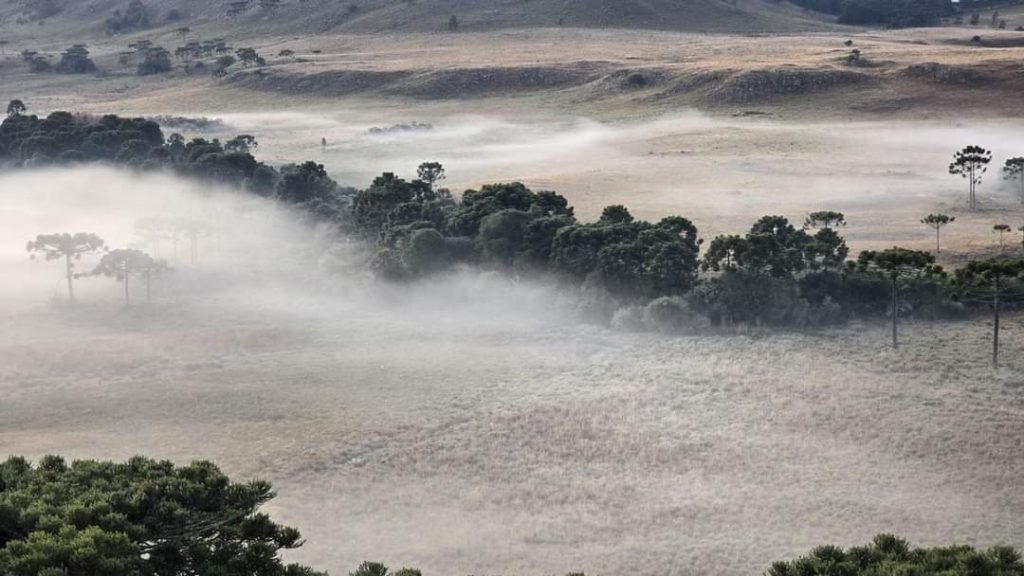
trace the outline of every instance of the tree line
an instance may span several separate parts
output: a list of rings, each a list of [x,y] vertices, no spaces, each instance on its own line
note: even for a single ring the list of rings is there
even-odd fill
[[[278,201],[364,241],[374,254],[367,264],[382,277],[401,282],[465,265],[489,267],[521,276],[552,275],[594,297],[595,311],[608,319],[624,305],[646,307],[641,313],[655,324],[669,326],[706,322],[714,326],[825,326],[860,317],[891,317],[893,324],[893,346],[898,346],[897,321],[902,317],[958,317],[977,310],[1018,306],[1024,297],[1024,279],[1016,273],[1022,258],[1004,253],[951,274],[935,263],[935,254],[896,247],[882,251],[865,251],[853,258],[840,232],[847,223],[843,213],[818,211],[797,224],[780,215],[767,215],[754,222],[746,233],[718,236],[705,243],[693,222],[682,216],[669,216],[653,223],[635,218],[624,205],[607,206],[595,222],[581,222],[566,198],[552,191],[535,191],[518,182],[489,184],[456,197],[443,184],[446,169],[437,162],[422,163],[411,180],[385,172],[363,190],[338,186],[321,164],[311,161],[274,168],[255,159],[258,142],[249,134],[226,140],[186,139],[176,133],[165,138],[158,122],[139,118],[101,117],[55,112],[44,118],[28,115],[24,102],[14,101],[0,129],[0,163],[21,167],[102,161],[144,170],[167,169],[183,176],[238,187]],[[971,145],[956,154],[949,170],[970,180],[969,206],[977,206],[977,186],[992,153]],[[956,219],[933,213],[921,221],[936,230],[936,253],[941,228]],[[1021,178],[1019,158],[1007,160],[1006,177]]]

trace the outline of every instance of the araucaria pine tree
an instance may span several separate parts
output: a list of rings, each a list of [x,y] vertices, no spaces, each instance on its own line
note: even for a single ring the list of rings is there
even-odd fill
[[[953,162],[949,166],[949,173],[953,175],[959,175],[969,180],[969,210],[976,210],[978,205],[977,200],[977,187],[981,182],[982,176],[987,170],[987,165],[992,161],[992,152],[978,146],[972,145],[966,147],[955,154]]]

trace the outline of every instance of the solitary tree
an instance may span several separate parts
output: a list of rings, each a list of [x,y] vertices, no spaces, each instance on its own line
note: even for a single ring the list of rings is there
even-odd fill
[[[99,252],[104,246],[104,241],[96,234],[79,232],[74,234],[62,233],[38,235],[36,239],[28,242],[26,248],[33,260],[37,254],[42,254],[47,261],[55,260],[65,258],[66,275],[69,303],[74,304],[73,279],[75,275],[73,261],[80,260],[83,254]]]
[[[845,215],[841,212],[829,211],[820,211],[809,214],[804,223],[804,229],[829,229],[846,225]]]
[[[997,224],[993,226],[993,231],[999,234],[999,238],[1000,250],[1002,253],[1004,246],[1004,235],[1012,230],[1011,226],[1004,224]]]
[[[445,169],[442,164],[438,162],[424,162],[419,165],[417,172],[419,179],[428,184],[433,190],[437,182],[446,179]]]
[[[979,146],[969,145],[955,154],[953,162],[949,166],[949,173],[953,175],[959,175],[969,180],[969,208],[974,211],[977,207],[977,198],[976,194],[977,186],[981,183],[982,177],[992,159],[992,153]]]
[[[23,115],[27,110],[27,108],[23,101],[19,99],[15,99],[10,101],[7,107],[7,117],[14,117]]]
[[[125,305],[130,305],[129,278],[133,275],[140,277],[144,281],[146,293],[147,303],[151,303],[151,280],[153,276],[160,273],[166,266],[162,261],[158,261],[142,251],[134,249],[119,249],[108,252],[104,255],[92,273],[94,275],[101,275],[115,278],[124,284]]]
[[[939,214],[930,214],[920,221],[924,224],[935,229],[936,235],[936,254],[940,253],[940,229],[946,225],[955,221],[955,218],[941,213]]]
[[[986,299],[991,298],[994,317],[993,326],[993,341],[992,358],[993,366],[999,366],[1000,313],[1001,301],[1007,281],[1024,277],[1024,258],[1007,258],[1001,256],[979,261],[972,261],[966,266],[956,271],[955,280],[963,292],[962,296],[966,299],[975,298]]]
[[[1024,203],[1024,157],[1014,157],[1006,160],[1003,169],[1004,179],[1011,181],[1016,181],[1019,187],[1021,202]]]
[[[448,22],[448,30],[451,32],[457,32],[459,29],[459,21],[456,15],[452,15]]]
[[[892,299],[892,344],[894,349],[899,348],[898,327],[899,305],[899,288],[898,281],[901,276],[908,275],[918,275],[931,269],[935,260],[933,255],[926,252],[896,247],[882,251],[867,251],[861,252],[856,263],[856,269],[863,272],[872,272],[888,276],[891,281]]]

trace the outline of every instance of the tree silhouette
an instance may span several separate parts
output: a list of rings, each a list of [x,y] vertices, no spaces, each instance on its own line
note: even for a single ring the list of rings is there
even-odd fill
[[[936,230],[936,254],[940,254],[940,229],[946,225],[955,221],[955,217],[951,217],[942,213],[938,214],[930,214],[920,222],[931,227]]]
[[[1016,180],[1019,186],[1021,203],[1024,203],[1024,157],[1014,157],[1006,160],[1002,170],[1004,178],[1009,181]]]
[[[898,330],[899,304],[899,290],[898,281],[901,276],[908,275],[917,275],[931,270],[935,260],[933,255],[926,252],[895,247],[882,251],[867,251],[861,252],[855,265],[856,270],[863,272],[873,272],[887,276],[891,279],[892,301],[892,344],[894,349],[898,349],[899,345]]]
[[[834,227],[840,227],[846,225],[845,215],[841,212],[829,211],[820,211],[809,214],[804,223],[804,229],[830,229]]]
[[[125,305],[131,305],[129,285],[129,278],[133,275],[140,277],[145,283],[147,304],[151,302],[151,278],[166,269],[166,263],[156,260],[149,255],[139,250],[133,249],[118,249],[106,253],[94,269],[91,275],[101,275],[115,278],[124,284]]]
[[[446,178],[445,170],[442,164],[438,162],[424,162],[419,165],[417,172],[419,179],[428,184],[433,189],[438,182]]]
[[[458,32],[460,24],[458,19],[456,15],[452,15],[448,22],[448,30],[451,32]]]
[[[14,117],[23,115],[27,110],[27,108],[23,101],[19,99],[15,99],[10,101],[7,107],[7,117]]]
[[[36,239],[28,242],[26,248],[33,260],[37,254],[42,254],[47,262],[48,261],[64,258],[65,262],[69,305],[74,303],[73,279],[75,275],[73,261],[80,260],[83,254],[98,252],[104,248],[104,241],[96,234],[79,232],[74,234],[61,233],[38,235]]]
[[[1000,310],[1002,297],[1005,291],[1005,281],[1024,277],[1024,258],[1007,258],[1002,256],[979,261],[971,261],[964,267],[957,270],[955,274],[955,282],[963,291],[962,298],[967,299],[975,298],[986,299],[990,297],[994,316],[993,327],[993,339],[992,362],[994,367],[999,365]]]
[[[1011,226],[1004,224],[997,224],[993,226],[993,231],[999,233],[999,238],[1000,250],[1002,253],[1004,246],[1004,235],[1012,230]]]
[[[949,173],[953,175],[959,175],[969,180],[969,207],[972,211],[977,209],[977,199],[976,190],[982,179],[982,175],[987,171],[987,165],[991,162],[992,156],[991,152],[979,146],[970,145],[959,151],[954,156],[954,160],[949,166]]]

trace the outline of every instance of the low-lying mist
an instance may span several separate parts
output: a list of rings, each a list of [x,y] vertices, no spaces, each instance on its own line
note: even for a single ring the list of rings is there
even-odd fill
[[[984,370],[987,326],[977,323],[911,325],[903,352],[888,351],[882,327],[859,325],[818,335],[667,337],[614,331],[576,320],[574,297],[557,286],[468,269],[410,284],[384,284],[367,274],[359,245],[265,199],[160,175],[86,166],[63,170],[17,171],[0,176],[0,317],[0,453],[122,459],[135,454],[178,460],[213,459],[235,478],[271,479],[280,495],[271,505],[274,518],[301,529],[308,542],[294,558],[341,575],[366,559],[423,568],[426,573],[630,573],[750,574],[826,541],[850,546],[889,530],[923,545],[957,542],[1024,545],[1021,438],[1024,409],[1016,373]],[[695,216],[736,208],[800,213],[806,204],[836,201],[838,209],[865,205],[850,231],[867,235],[856,221],[914,196],[899,196],[880,209],[852,196],[853,183],[789,206],[783,202],[826,186],[785,190],[774,203],[724,193],[735,186],[757,191],[753,174],[808,183],[827,172],[824,131],[792,153],[769,128],[761,140],[790,160],[744,159],[729,136],[701,130],[698,118],[688,150],[726,150],[725,156],[698,153],[692,170],[668,170],[692,153],[676,153],[670,165],[656,159],[692,136],[665,136],[652,123],[630,129],[584,124],[555,139],[541,126],[531,135],[485,123],[438,127],[417,136],[357,136],[352,144],[331,135],[325,158],[331,168],[348,166],[355,184],[381,169],[410,170],[434,148],[464,139],[447,157],[452,184],[550,171],[543,184],[575,183],[572,202],[604,202],[585,188],[619,181],[617,201],[658,211],[646,192],[672,188],[671,212],[693,217],[702,230],[729,223],[730,232],[750,226],[745,212],[719,213],[716,226]],[[170,263],[172,271],[153,280],[151,306],[134,284],[132,306],[124,307],[122,286],[112,277],[81,277],[76,282],[78,305],[67,307],[62,263],[29,260],[24,243],[39,233],[93,231],[114,248],[140,245],[139,223],[154,218],[204,222],[195,263],[188,238],[142,246]],[[923,190],[924,170],[946,145],[932,142],[904,182],[898,159],[877,165],[862,184],[885,179],[893,190]],[[240,132],[255,132],[272,159],[303,159],[310,149],[290,148],[271,117],[264,133],[231,117]],[[1021,319],[1011,317],[1005,331],[1009,343],[1024,335]],[[487,154],[470,152],[482,137],[495,140]],[[846,137],[872,151],[867,132]],[[582,184],[586,165],[596,166],[594,184]],[[85,256],[76,270],[90,271],[98,256]],[[618,162],[641,162],[628,173],[617,175]],[[504,155],[510,172],[492,172]],[[853,162],[864,168],[881,152]],[[651,161],[640,160],[660,137]]]

